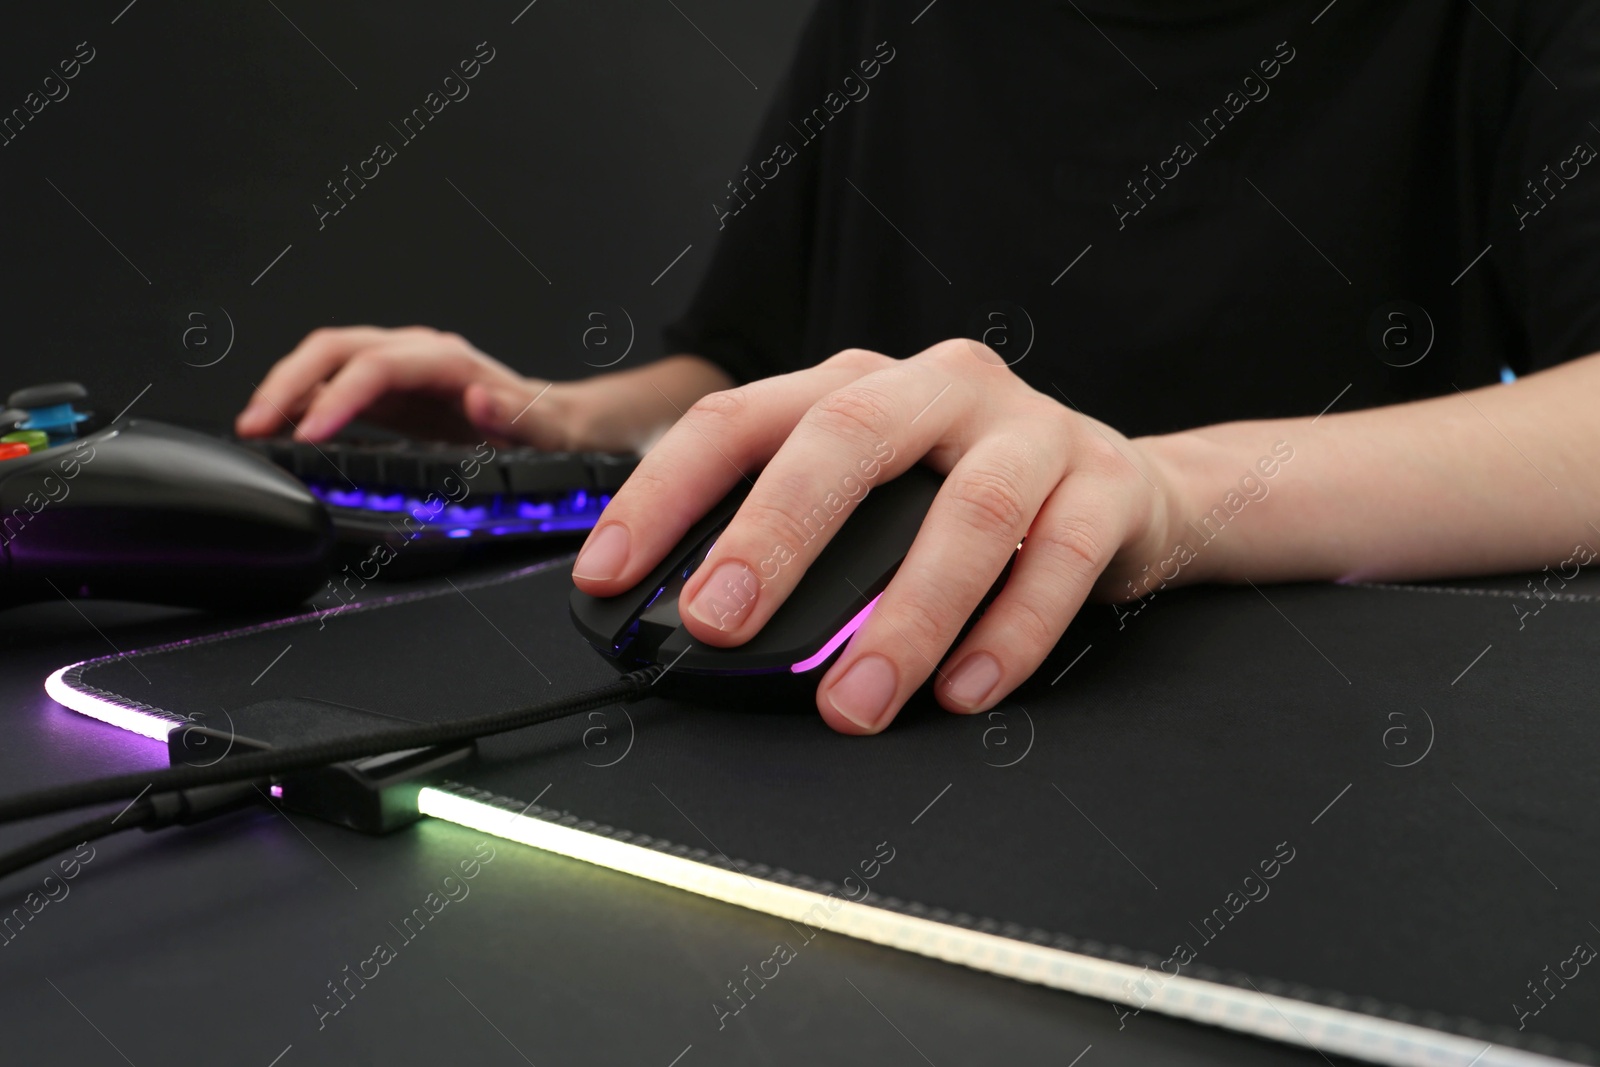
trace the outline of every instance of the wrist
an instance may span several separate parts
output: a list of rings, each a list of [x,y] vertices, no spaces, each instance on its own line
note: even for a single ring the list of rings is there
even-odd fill
[[[1130,561],[1132,569],[1159,587],[1185,585],[1214,580],[1224,569],[1221,548],[1214,536],[1208,538],[1208,506],[1201,502],[1225,492],[1211,490],[1225,480],[1229,457],[1223,449],[1197,433],[1185,432],[1135,439],[1136,443],[1154,468],[1153,480],[1159,488],[1157,506],[1153,510],[1152,529],[1140,548],[1141,558]],[[1134,590],[1142,596],[1146,592],[1137,581]]]
[[[1275,435],[1284,428],[1262,423],[1240,423],[1143,439],[1141,443],[1164,470],[1170,486],[1170,517],[1166,533],[1167,549],[1161,560],[1174,559],[1179,574],[1173,581],[1178,584],[1213,581],[1237,581],[1259,567],[1264,533],[1272,528],[1271,515],[1279,509],[1265,502],[1278,484],[1283,470],[1296,457],[1293,445]]]
[[[600,375],[589,379],[551,383],[539,404],[542,422],[558,429],[559,448],[568,451],[633,452],[641,450],[641,443],[648,438],[655,406],[649,403],[651,397],[638,395],[638,390],[616,380],[617,375]],[[653,397],[658,405],[661,398]]]

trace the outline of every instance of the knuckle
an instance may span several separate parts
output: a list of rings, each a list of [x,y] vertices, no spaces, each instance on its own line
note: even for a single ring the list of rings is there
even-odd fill
[[[744,547],[759,554],[771,550],[779,542],[787,543],[795,540],[794,530],[802,526],[810,514],[799,510],[805,505],[786,507],[779,500],[803,500],[805,497],[781,496],[775,499],[753,493],[740,507],[737,519],[739,531],[735,552]],[[801,556],[807,555],[806,546],[801,544]],[[753,564],[755,560],[745,560]]]
[[[933,346],[925,353],[930,359],[954,370],[971,371],[978,363],[994,367],[1005,367],[1005,360],[985,343],[969,338],[951,338]]]
[[[1096,575],[1102,570],[1108,557],[1104,537],[1091,524],[1080,518],[1069,516],[1054,519],[1029,536],[1037,537],[1042,547],[1061,560],[1074,572],[1081,575]]]
[[[1024,474],[1019,465],[991,462],[983,466],[963,473],[950,489],[957,516],[976,529],[986,532],[1021,533],[1030,518],[1022,488]]]
[[[948,609],[935,598],[913,592],[899,601],[886,616],[884,621],[891,624],[877,630],[875,635],[880,647],[911,670],[925,675],[943,656],[954,633],[946,621],[954,617]]]
[[[972,339],[964,339],[963,344],[966,355],[988,366],[1002,368],[1006,367],[1006,360],[994,349],[984,342]]]
[[[1079,446],[1080,465],[1098,471],[1109,471],[1121,468],[1126,461],[1118,448],[1108,437],[1096,432],[1089,432]]]
[[[365,370],[383,370],[391,368],[397,359],[396,354],[382,349],[367,348],[358,352],[349,359],[348,366]]]
[[[1022,597],[1011,604],[1007,624],[1017,640],[1007,643],[1027,655],[1037,655],[1053,647],[1065,628],[1064,623],[1060,624],[1045,608],[1030,598]]]
[[[816,402],[808,414],[808,418],[821,429],[848,440],[863,438],[880,439],[891,423],[891,402],[875,390],[856,385],[829,394]]]
[[[825,363],[831,365],[836,365],[866,373],[878,369],[892,361],[888,356],[869,350],[858,348],[850,348],[841,351],[830,357]]]
[[[437,355],[464,373],[469,373],[480,364],[482,357],[467,339],[456,333],[440,333],[435,341]]]
[[[345,328],[324,326],[313,329],[306,336],[301,346],[307,350],[320,350],[335,346],[341,341],[345,333]]]
[[[698,420],[726,424],[736,422],[748,407],[748,396],[743,390],[738,388],[709,393],[696,400],[687,413]]]

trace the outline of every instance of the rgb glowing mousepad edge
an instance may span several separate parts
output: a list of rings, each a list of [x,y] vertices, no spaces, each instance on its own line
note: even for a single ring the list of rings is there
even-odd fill
[[[1344,1051],[1386,1062],[1521,1062],[1519,1048],[1587,1062],[1600,1042],[1600,982],[1585,982],[1600,839],[1594,823],[1600,732],[1586,713],[1600,638],[1600,605],[1397,589],[1310,587],[1176,591],[1154,598],[1136,615],[1091,607],[1028,686],[987,715],[954,717],[919,699],[881,738],[838,738],[809,713],[692,707],[652,699],[484,742],[484,762],[431,800],[436,813],[462,821],[505,818],[503,834],[524,839],[648,877],[712,879],[731,871],[733,882],[685,887],[780,914],[792,907],[828,927],[990,969],[1106,997],[1130,1026],[1140,1010],[1167,1011],[1324,1047],[1341,1020],[1284,1015],[1281,1004],[1323,1007],[1459,1038],[1460,1047],[1404,1050],[1408,1030]],[[609,681],[613,676],[566,619],[566,564],[558,561],[495,578],[90,663],[54,679],[58,699],[98,701],[119,724],[158,737],[183,716],[279,696],[310,696],[430,722],[463,717]],[[985,937],[1032,948],[1005,966],[984,966]],[[1256,1002],[1248,1020],[1207,1017],[1245,1009],[1228,989]],[[734,899],[770,883],[787,901]],[[735,1012],[739,990],[707,991]],[[1078,959],[1109,965],[1073,975]],[[543,826],[577,833],[551,841]]]

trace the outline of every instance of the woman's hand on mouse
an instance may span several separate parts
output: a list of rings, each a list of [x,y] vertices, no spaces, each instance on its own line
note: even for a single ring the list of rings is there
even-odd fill
[[[240,436],[264,436],[289,430],[300,440],[325,441],[355,418],[431,439],[525,444],[552,450],[633,451],[648,445],[698,397],[731,383],[723,371],[694,356],[673,356],[636,369],[570,382],[553,382],[521,376],[456,334],[420,326],[395,329],[359,326],[316,329],[270,370],[235,421]]]
[[[862,350],[847,350],[810,369],[708,394],[666,434],[614,498],[574,564],[574,580],[584,591],[604,597],[635,585],[748,472],[762,470],[747,498],[681,594],[680,613],[695,638],[721,648],[744,643],[775,613],[869,486],[881,484],[919,461],[948,475],[907,557],[872,613],[818,685],[817,705],[826,722],[841,732],[863,734],[881,731],[922,683],[937,672],[936,698],[952,711],[977,712],[992,708],[1039,666],[1094,588],[1120,589],[1167,539],[1177,478],[1153,451],[1025,384],[988,346],[959,338],[901,360]],[[1005,587],[957,648],[954,639],[1025,538]],[[808,542],[796,543],[801,521],[819,508],[835,518]]]

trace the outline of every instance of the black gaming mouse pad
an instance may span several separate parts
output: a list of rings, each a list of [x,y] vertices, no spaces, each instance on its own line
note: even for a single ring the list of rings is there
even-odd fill
[[[653,698],[488,740],[455,795],[505,809],[503,824],[540,819],[638,854],[743,882],[700,890],[762,908],[761,888],[789,891],[773,913],[811,905],[793,940],[761,965],[779,967],[819,924],[1018,977],[1105,996],[1128,1026],[1142,1010],[1166,1011],[1389,1063],[1593,1062],[1600,1043],[1600,771],[1600,720],[1590,695],[1600,676],[1600,605],[1580,596],[1485,595],[1482,591],[1348,586],[1200,588],[1160,593],[1137,610],[1088,607],[1031,682],[989,714],[952,716],[921,693],[883,736],[836,736],[808,709],[715,708]],[[567,615],[568,560],[493,578],[88,664],[66,675],[68,686],[144,716],[210,715],[272,697],[308,696],[425,722],[480,714],[607,682],[616,675],[577,635]],[[618,866],[696,888],[693,880],[630,859]],[[733,1014],[745,1001],[732,984],[711,992]],[[1289,1003],[1336,1009],[1329,1017],[1284,1010]]]

